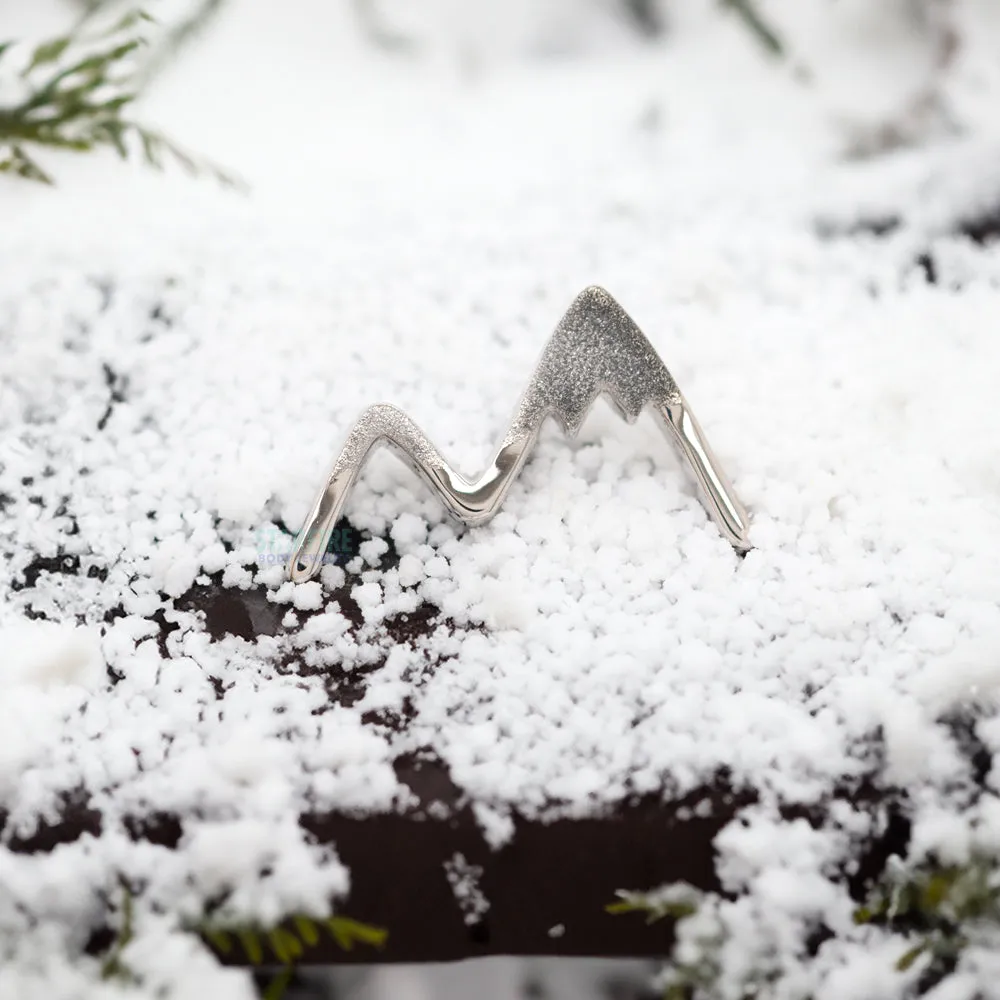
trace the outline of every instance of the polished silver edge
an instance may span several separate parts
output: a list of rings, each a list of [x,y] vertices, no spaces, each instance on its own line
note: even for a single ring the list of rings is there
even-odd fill
[[[571,436],[577,432],[596,397],[606,395],[620,415],[631,424],[647,406],[687,460],[701,489],[705,507],[725,538],[741,553],[749,549],[749,519],[675,381],[646,337],[610,294],[595,285],[580,293],[549,339],[492,462],[478,478],[469,481],[449,465],[416,424],[405,413],[387,403],[368,407],[357,420],[297,536],[286,570],[293,582],[305,582],[319,573],[332,534],[351,489],[373,449],[389,445],[439,495],[454,516],[469,525],[483,524],[496,514],[536,440],[543,421],[551,415]]]

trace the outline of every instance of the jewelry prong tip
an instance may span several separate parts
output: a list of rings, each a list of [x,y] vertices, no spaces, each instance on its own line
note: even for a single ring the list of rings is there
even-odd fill
[[[298,545],[293,550],[286,565],[287,576],[294,583],[308,582],[315,574],[313,568],[313,560],[306,556],[303,545]]]

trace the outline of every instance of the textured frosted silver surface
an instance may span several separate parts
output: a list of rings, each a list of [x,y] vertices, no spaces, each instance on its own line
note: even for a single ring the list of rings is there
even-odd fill
[[[625,420],[633,423],[648,406],[689,463],[703,493],[704,504],[726,538],[740,551],[748,549],[748,517],[726,478],[669,371],[642,332],[608,292],[593,286],[579,294],[550,338],[514,414],[511,425],[489,467],[474,481],[452,469],[418,426],[403,412],[387,403],[369,407],[360,415],[315,501],[298,536],[288,564],[289,579],[300,583],[318,574],[330,537],[349,493],[373,448],[390,445],[440,496],[453,515],[470,525],[482,524],[496,514],[533,445],[544,420],[550,416],[559,421],[569,435],[576,434],[595,399],[604,393]]]

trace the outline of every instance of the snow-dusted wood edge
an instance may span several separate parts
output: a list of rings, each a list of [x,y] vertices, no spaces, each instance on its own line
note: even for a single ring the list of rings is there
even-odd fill
[[[672,917],[653,920],[611,911],[622,890],[683,884],[710,894],[723,891],[716,870],[715,835],[758,798],[750,790],[734,790],[723,781],[671,802],[648,797],[597,816],[543,820],[514,816],[515,835],[496,850],[488,844],[472,807],[464,804],[441,763],[407,757],[396,761],[396,772],[420,802],[403,813],[362,815],[306,813],[298,821],[315,844],[333,847],[351,873],[351,891],[335,908],[388,934],[381,948],[344,948],[333,936],[321,934],[296,957],[296,964],[447,961],[494,955],[555,956],[666,957],[674,944]],[[882,832],[863,844],[843,879],[861,908],[870,898],[892,856],[905,856],[911,829],[898,794],[881,794],[870,788],[846,789],[831,801],[867,802]],[[101,815],[84,802],[70,800],[57,822],[40,824],[31,836],[21,837],[5,829],[7,816],[0,811],[0,839],[13,853],[40,855],[101,831]],[[183,822],[175,815],[158,813],[125,821],[131,836],[170,850],[183,838]],[[89,951],[101,957],[113,952],[120,930],[97,924],[89,929]],[[821,827],[829,819],[826,808],[781,810],[786,822]],[[215,948],[225,964],[252,964],[244,948]],[[263,962],[274,961],[263,934]],[[819,928],[814,942],[817,949],[829,935]],[[451,813],[433,815],[443,803]]]
[[[513,832],[492,846],[477,806],[453,783],[445,765],[430,752],[403,754],[392,763],[397,780],[413,794],[409,805],[397,811],[305,811],[296,818],[308,842],[331,850],[351,874],[348,896],[330,901],[330,910],[388,932],[381,948],[344,948],[333,935],[321,934],[295,960],[307,964],[446,961],[493,955],[665,957],[673,948],[672,918],[653,920],[609,911],[621,893],[682,884],[704,893],[725,895],[716,867],[715,836],[760,799],[754,788],[732,786],[726,775],[684,796],[647,795],[591,815],[532,818],[513,812]],[[25,835],[0,808],[0,844],[15,854],[36,857],[105,832],[105,813],[120,815],[131,839],[173,851],[185,840],[185,818],[164,810],[130,815],[128,808],[104,801],[103,811],[82,794],[65,796],[57,819],[41,821]],[[906,855],[909,831],[904,794],[876,789],[869,781],[839,788],[822,805],[776,807],[788,824],[805,822],[818,830],[830,822],[831,805],[847,803],[872,813],[877,834],[859,844],[843,877],[859,907],[865,902],[893,854]],[[279,627],[282,612],[257,589],[227,589],[214,582],[191,589],[177,604],[200,614],[212,635],[266,636]],[[428,605],[390,624],[396,641],[413,640],[432,631],[439,614]],[[89,952],[102,957],[112,953],[121,931],[121,903],[108,900],[116,927],[100,922],[89,928]],[[970,725],[957,718],[950,727],[982,783],[990,762]],[[37,559],[27,577],[77,575],[78,563]],[[250,964],[245,948],[215,949],[225,964]],[[331,690],[330,698],[349,704],[357,693],[349,685]],[[264,962],[270,958],[265,928],[262,943]],[[349,612],[353,603],[346,593],[337,595]],[[368,725],[386,723],[377,713]],[[815,946],[826,939],[820,927]]]

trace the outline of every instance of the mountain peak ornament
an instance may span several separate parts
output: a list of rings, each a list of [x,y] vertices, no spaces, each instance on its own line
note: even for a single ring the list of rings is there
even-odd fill
[[[686,459],[700,487],[704,505],[725,538],[741,553],[749,550],[749,519],[673,378],[646,337],[615,299],[601,287],[591,286],[576,298],[548,341],[492,463],[477,479],[469,480],[451,467],[408,415],[388,403],[369,406],[354,424],[338,457],[313,504],[292,549],[286,572],[293,582],[306,582],[320,571],[329,541],[349,494],[370,454],[381,445],[389,446],[439,495],[453,516],[471,526],[484,524],[498,512],[510,487],[526,461],[546,417],[555,417],[569,436],[575,436],[597,396],[605,395],[622,418],[632,424],[647,406]]]

